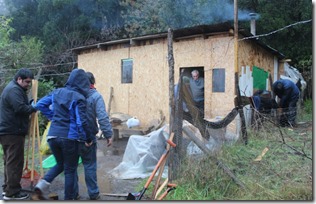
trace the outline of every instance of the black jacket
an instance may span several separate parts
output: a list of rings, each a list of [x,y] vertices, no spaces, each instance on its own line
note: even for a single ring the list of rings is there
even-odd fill
[[[28,132],[29,117],[31,113],[37,111],[29,104],[26,92],[14,79],[5,87],[1,95],[0,102],[0,135],[26,135]]]

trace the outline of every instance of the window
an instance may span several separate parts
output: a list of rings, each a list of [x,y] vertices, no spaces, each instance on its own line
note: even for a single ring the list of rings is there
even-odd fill
[[[212,77],[213,75],[212,82],[212,91],[215,92],[225,92],[225,69],[223,68],[216,68],[212,70]]]
[[[133,69],[133,59],[123,59],[121,62],[121,82],[124,83],[132,83]]]

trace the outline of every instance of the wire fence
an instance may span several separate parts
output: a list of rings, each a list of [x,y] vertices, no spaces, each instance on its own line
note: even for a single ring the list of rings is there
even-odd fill
[[[305,118],[304,114],[303,107],[299,105],[297,110],[289,109],[268,109],[259,111],[250,104],[243,107],[249,141],[247,145],[242,142],[242,138],[238,132],[241,123],[240,114],[241,110],[236,107],[231,110],[225,117],[212,120],[204,120],[203,110],[196,106],[189,92],[188,85],[184,83],[179,82],[180,90],[175,96],[175,119],[173,127],[175,133],[174,142],[178,145],[172,152],[169,162],[170,173],[168,178],[172,180],[184,176],[180,169],[187,159],[192,160],[190,170],[206,164],[197,163],[196,158],[205,155],[212,160],[208,167],[211,168],[211,163],[215,164],[227,174],[235,183],[243,188],[257,188],[259,193],[258,198],[276,200],[291,199],[297,195],[298,191],[308,192],[308,196],[301,192],[303,199],[312,197],[312,165],[313,161],[312,154],[313,145],[312,134],[312,123],[311,118]],[[296,114],[296,125],[289,123],[289,117],[293,117]],[[273,185],[278,185],[279,191],[282,195],[272,193],[271,190],[278,187]],[[293,192],[283,193],[290,185]],[[249,178],[256,178],[256,180],[249,180]]]

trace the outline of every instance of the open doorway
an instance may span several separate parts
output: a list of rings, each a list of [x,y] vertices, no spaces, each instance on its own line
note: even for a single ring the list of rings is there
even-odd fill
[[[193,118],[194,118],[198,117],[203,119],[204,117],[204,100],[205,96],[204,85],[204,67],[181,67],[179,71],[180,71],[180,76],[186,84],[186,86],[188,86],[191,97],[190,97],[192,101],[190,104],[194,105],[195,112],[192,108],[190,112]],[[198,72],[198,78],[192,78],[191,74],[193,70],[197,70]],[[196,77],[197,76],[197,72],[192,74]],[[188,100],[189,99],[184,99],[184,101]]]
[[[201,66],[197,67],[181,67],[180,70],[180,76],[182,72],[182,76],[185,76],[191,78],[191,72],[194,70],[198,70],[199,72],[199,76],[204,78],[204,67],[199,67]]]

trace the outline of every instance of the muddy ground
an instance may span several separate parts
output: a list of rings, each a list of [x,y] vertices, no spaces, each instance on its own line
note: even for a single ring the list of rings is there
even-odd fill
[[[137,188],[141,180],[137,179],[129,180],[114,179],[108,172],[114,168],[119,165],[122,160],[127,142],[129,137],[124,137],[116,141],[113,141],[112,147],[107,147],[106,140],[98,140],[98,148],[97,153],[98,169],[97,171],[99,188],[101,196],[100,200],[126,200],[126,197],[118,195],[126,194],[126,195],[130,192],[137,192],[142,189]],[[50,187],[51,193],[57,194],[59,200],[63,200],[64,196],[64,176],[65,175],[61,174],[53,181]],[[78,168],[79,182],[79,186],[80,200],[88,200],[89,198],[85,184],[84,177],[84,173],[83,166],[81,163]],[[28,190],[31,190],[31,186],[30,179],[22,179],[22,187]],[[0,175],[3,175],[3,165],[2,163],[0,170]],[[0,176],[0,183],[3,184],[3,176]],[[115,196],[109,196],[103,194],[115,194]],[[29,168],[31,168],[30,161],[29,163]],[[2,192],[2,188],[0,188],[1,194]],[[45,168],[44,172],[48,170]],[[46,156],[42,159],[44,159],[48,156]]]

